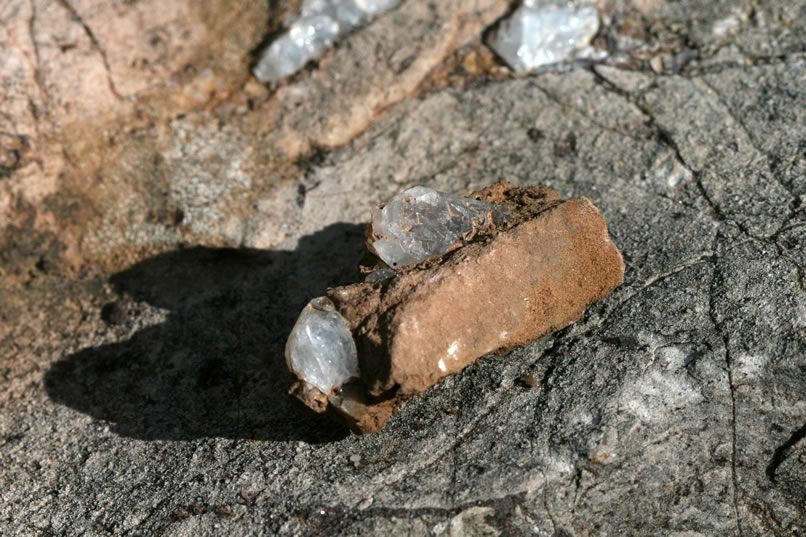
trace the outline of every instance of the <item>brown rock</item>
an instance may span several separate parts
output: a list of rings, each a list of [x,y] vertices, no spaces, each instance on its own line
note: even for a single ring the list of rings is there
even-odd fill
[[[524,386],[529,388],[533,388],[537,386],[537,381],[534,375],[529,374],[529,375],[520,376],[519,380]]]
[[[381,282],[363,283],[329,290],[327,294],[350,323],[356,340],[365,393],[352,386],[349,392],[328,400],[357,432],[371,432],[383,426],[400,398],[425,390],[446,375],[457,373],[485,354],[509,350],[578,321],[589,304],[604,297],[623,280],[624,265],[620,253],[609,238],[604,218],[587,198],[558,201],[555,191],[541,187],[515,188],[504,181],[473,195],[482,200],[504,204],[515,219],[506,229],[493,228],[478,236],[472,244],[413,266],[405,267],[396,277]]]

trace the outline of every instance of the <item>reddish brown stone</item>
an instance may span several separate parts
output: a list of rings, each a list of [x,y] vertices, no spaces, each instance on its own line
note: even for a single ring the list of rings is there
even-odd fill
[[[304,381],[299,381],[294,383],[289,391],[290,394],[304,404],[305,406],[318,413],[322,413],[327,410],[328,404],[327,396],[315,387]]]
[[[615,245],[610,241],[603,217],[587,198],[559,201],[554,191],[540,187],[517,188],[505,183],[499,183],[474,195],[479,199],[505,205],[514,218],[512,223],[486,230],[473,243],[414,266],[404,267],[396,277],[377,283],[363,283],[329,290],[327,294],[351,325],[358,349],[364,393],[339,398],[340,414],[354,417],[348,425],[360,432],[371,432],[383,426],[400,398],[423,391],[447,375],[457,373],[483,355],[509,350],[578,321],[589,304],[602,298],[623,281],[624,263]]]
[[[525,386],[529,388],[533,388],[537,386],[537,381],[534,375],[528,374],[530,375],[525,375],[519,378],[519,381]]]

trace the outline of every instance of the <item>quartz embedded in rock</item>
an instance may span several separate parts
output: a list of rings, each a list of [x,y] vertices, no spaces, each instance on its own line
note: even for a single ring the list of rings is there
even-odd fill
[[[577,6],[573,4],[541,4],[536,0],[527,0],[510,17],[504,21],[492,37],[489,44],[516,72],[525,73],[546,65],[574,59],[589,43],[598,30],[599,24],[598,13],[593,6]]]
[[[350,379],[359,375],[356,347],[348,323],[335,308],[331,300],[325,297],[318,297],[309,302],[300,315],[287,341],[285,355],[288,369],[300,379],[315,387],[325,394],[342,385]]]
[[[445,252],[446,240],[433,241],[443,253],[418,243],[421,255],[431,256],[427,263],[410,264],[366,282],[328,290],[326,295],[335,311],[341,313],[340,334],[353,333],[360,377],[338,389],[338,383],[327,383],[324,390],[315,388],[311,375],[304,376],[292,367],[299,379],[290,392],[313,410],[331,414],[359,433],[373,432],[382,427],[408,395],[424,391],[445,376],[459,372],[483,355],[512,349],[577,321],[589,304],[604,297],[623,281],[624,265],[620,253],[609,238],[605,221],[594,205],[586,198],[561,200],[553,190],[542,187],[516,187],[502,181],[465,199],[419,188],[399,195],[386,206],[394,209],[383,219],[396,232],[409,233],[412,224],[440,236],[460,232],[455,224],[471,225],[472,242],[459,241]],[[374,219],[366,238],[371,251],[378,252],[379,224]],[[324,360],[313,356],[329,349],[327,343],[306,348],[307,359],[314,364]],[[401,246],[393,252],[403,261],[413,256]],[[485,214],[489,225],[478,225]],[[451,216],[443,221],[443,211]]]
[[[369,17],[379,14],[396,6],[400,0],[304,0],[301,9],[301,16],[291,24],[286,32],[271,43],[261,56],[253,71],[254,75],[261,81],[273,81],[290,75],[300,70],[306,63],[319,57],[340,37],[356,27]]]
[[[369,248],[390,267],[397,267],[422,261],[433,256],[443,254],[451,249],[461,245],[487,226],[503,224],[507,219],[506,212],[503,208],[478,200],[444,193],[421,186],[415,186],[395,196],[384,206],[375,211],[369,233]]]

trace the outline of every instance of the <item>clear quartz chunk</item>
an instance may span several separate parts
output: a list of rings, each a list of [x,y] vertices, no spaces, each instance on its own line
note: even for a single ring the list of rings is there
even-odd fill
[[[290,25],[287,31],[270,44],[262,54],[253,71],[255,77],[264,82],[277,80],[297,72],[308,62],[318,58],[340,37],[359,25],[367,18],[381,13],[397,6],[401,0],[304,0],[301,9],[301,16]]]
[[[332,390],[339,387],[351,378],[359,376],[359,372],[356,347],[347,321],[336,309],[331,300],[326,297],[319,297],[310,301],[304,308],[292,330],[285,347],[285,355],[287,366],[293,374],[327,394]]]
[[[584,50],[599,29],[598,11],[592,6],[577,6],[573,4],[547,4],[534,0],[526,0],[500,27],[493,36],[489,44],[509,65],[515,71],[521,73],[532,71],[542,66],[569,60],[585,55]]]
[[[301,69],[309,61],[322,55],[339,35],[339,25],[334,19],[325,15],[310,15],[300,19],[291,26],[287,32],[271,43],[264,53],[255,68],[254,73],[257,78],[265,81],[278,79],[294,73]]]
[[[423,186],[415,186],[395,196],[384,206],[374,213],[372,221],[372,249],[391,268],[422,261],[432,256],[442,254],[472,238],[474,232],[491,224],[490,218],[499,225],[509,218],[502,208],[474,199],[439,192]]]

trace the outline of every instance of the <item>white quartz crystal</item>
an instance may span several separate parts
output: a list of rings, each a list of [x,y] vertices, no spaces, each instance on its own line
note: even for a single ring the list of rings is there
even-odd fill
[[[299,71],[306,63],[319,57],[340,37],[359,25],[367,18],[397,6],[401,0],[304,0],[301,9],[301,16],[290,25],[287,31],[270,44],[265,50],[253,70],[254,75],[261,81],[274,81]]]
[[[502,224],[508,218],[503,209],[481,201],[440,192],[421,186],[416,186],[398,194],[384,206],[375,211],[372,221],[372,232],[375,239],[371,244],[376,254],[391,268],[422,261],[432,256],[445,253],[457,244],[461,244],[471,239],[476,232],[490,224],[490,215],[496,224]]]
[[[254,73],[257,78],[263,81],[275,80],[292,74],[304,67],[307,62],[322,55],[339,35],[339,24],[330,17],[322,15],[313,15],[301,19],[290,27],[288,31],[271,43],[254,69]]]
[[[335,308],[334,304],[326,297],[319,297],[310,301],[301,313],[288,338],[285,349],[285,355],[287,366],[298,378],[307,382],[327,394],[333,389],[337,388],[350,379],[359,375],[356,347],[347,321]]]
[[[526,0],[523,5],[514,12],[511,17],[504,21],[492,37],[489,44],[516,72],[525,73],[543,66],[573,59],[582,55],[583,50],[598,31],[599,25],[598,13],[593,6],[577,6],[573,4],[558,4],[541,2],[537,0]]]

